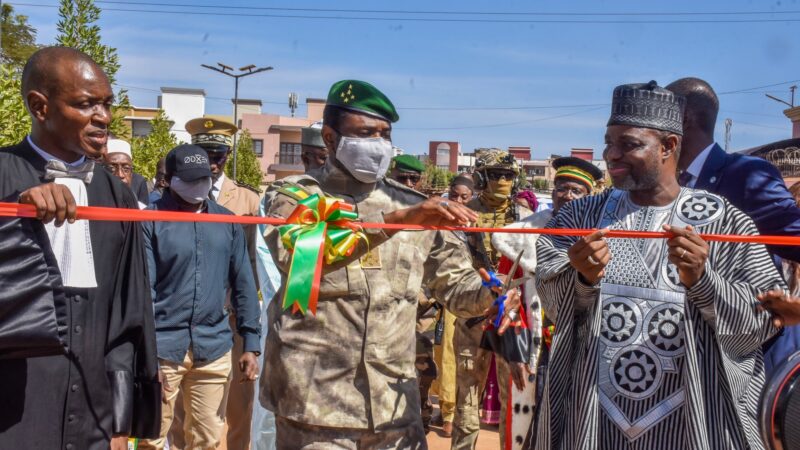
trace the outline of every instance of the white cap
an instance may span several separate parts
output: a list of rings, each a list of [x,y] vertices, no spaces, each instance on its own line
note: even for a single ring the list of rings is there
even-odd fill
[[[107,143],[107,154],[117,153],[121,153],[125,154],[132,159],[131,147],[129,143],[123,140],[117,139],[109,139]]]

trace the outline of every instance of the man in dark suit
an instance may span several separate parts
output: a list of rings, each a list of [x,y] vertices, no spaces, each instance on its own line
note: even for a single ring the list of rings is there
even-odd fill
[[[667,89],[686,98],[683,126],[684,133],[679,161],[679,180],[681,185],[697,189],[703,189],[723,196],[753,219],[761,235],[800,235],[800,209],[786,187],[778,169],[766,160],[756,157],[726,153],[714,140],[714,132],[719,106],[719,101],[713,89],[706,81],[696,78],[682,78],[668,85]],[[800,348],[800,329],[789,327],[765,349],[765,361],[768,373],[778,363]],[[769,246],[771,255],[800,262],[800,246]]]

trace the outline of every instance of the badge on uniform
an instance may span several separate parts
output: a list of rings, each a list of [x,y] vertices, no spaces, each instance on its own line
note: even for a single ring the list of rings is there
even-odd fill
[[[380,247],[376,247],[371,249],[363,256],[360,259],[361,269],[378,269],[382,268],[381,262],[380,251]]]

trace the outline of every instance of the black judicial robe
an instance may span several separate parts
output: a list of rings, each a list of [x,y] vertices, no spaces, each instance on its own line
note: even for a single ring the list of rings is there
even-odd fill
[[[56,310],[60,323],[67,325],[63,337],[68,349],[65,354],[0,360],[0,449],[107,449],[112,434],[138,433],[140,437],[157,437],[160,420],[160,386],[158,382],[153,312],[141,230],[137,222],[110,222],[92,221],[89,226],[98,288],[87,289],[64,288],[54,282],[55,291],[63,290],[63,295],[56,296]],[[16,146],[0,148],[0,199],[16,201],[21,192],[43,182],[45,162],[25,140]],[[91,184],[86,185],[89,205],[139,209],[131,190],[97,164]],[[13,246],[36,245],[54,261],[43,223],[32,219],[0,219],[4,225],[0,241],[4,251]],[[47,279],[40,274],[0,269],[2,289],[23,289],[29,284]],[[13,266],[14,262],[0,259],[0,267]],[[0,317],[0,329],[8,325],[8,317]]]

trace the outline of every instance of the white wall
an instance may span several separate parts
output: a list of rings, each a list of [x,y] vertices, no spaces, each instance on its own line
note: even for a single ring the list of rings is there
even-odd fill
[[[164,110],[169,120],[174,122],[171,130],[181,143],[190,143],[191,139],[189,134],[185,129],[185,124],[190,120],[204,115],[205,111],[205,97],[204,93],[191,93],[173,92],[167,89],[162,88],[162,93],[159,99],[159,107]]]

